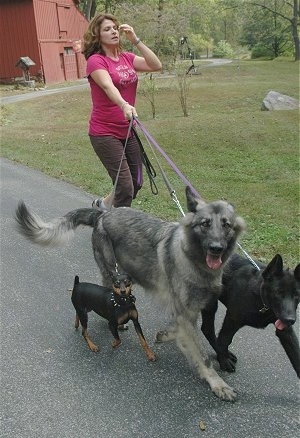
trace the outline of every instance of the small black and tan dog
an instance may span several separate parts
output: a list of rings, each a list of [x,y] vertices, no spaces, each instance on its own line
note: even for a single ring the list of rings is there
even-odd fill
[[[138,313],[135,304],[135,298],[132,294],[132,280],[125,274],[115,273],[112,277],[113,288],[112,289],[96,284],[84,282],[79,282],[79,277],[75,275],[74,285],[71,299],[76,311],[75,329],[79,328],[79,321],[82,327],[82,334],[88,345],[91,351],[96,352],[100,349],[94,344],[89,335],[87,330],[88,316],[88,312],[93,311],[102,317],[108,320],[108,326],[114,338],[112,342],[112,347],[118,347],[121,343],[118,331],[118,327],[123,325],[132,320],[141,345],[145,352],[149,361],[156,361],[155,355],[148,345],[143,334],[141,327],[138,320]]]
[[[214,322],[218,304],[216,302],[208,308],[202,311],[202,331],[216,352],[221,369],[231,372],[235,371],[236,356],[228,349],[236,332],[243,326],[249,326],[257,328],[263,328],[272,323],[276,326],[276,333],[299,379],[300,377],[300,351],[298,338],[293,329],[293,325],[296,320],[297,307],[300,300],[300,263],[295,267],[294,271],[283,268],[283,259],[278,253],[267,266],[257,262],[257,268],[247,259],[235,253],[230,259],[227,266],[225,267],[222,281],[223,285],[223,290],[219,299],[227,308],[224,322],[217,338],[215,332]]]

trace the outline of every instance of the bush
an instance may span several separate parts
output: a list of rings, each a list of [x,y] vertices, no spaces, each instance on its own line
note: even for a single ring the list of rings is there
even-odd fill
[[[251,54],[251,58],[253,59],[260,58],[265,58],[272,59],[274,58],[274,54],[272,50],[269,48],[259,43],[252,48]]]
[[[230,44],[225,41],[220,41],[213,50],[213,57],[218,58],[232,58],[234,54],[234,52]]]

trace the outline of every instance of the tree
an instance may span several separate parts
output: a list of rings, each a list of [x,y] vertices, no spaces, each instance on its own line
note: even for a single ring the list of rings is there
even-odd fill
[[[295,61],[300,61],[300,42],[298,30],[298,26],[300,25],[299,16],[299,0],[293,0],[293,2],[286,0],[273,0],[270,2],[257,2],[249,1],[248,3],[251,5],[262,8],[275,16],[280,17],[290,23],[290,25],[294,43]]]
[[[78,7],[82,12],[87,19],[88,20],[90,20],[93,16],[95,12],[96,8],[96,0],[77,0]]]
[[[88,20],[89,20],[94,17],[97,12],[99,12],[114,13],[116,8],[117,0],[76,0],[76,5],[77,3],[78,7],[82,12]]]
[[[293,43],[289,26],[287,26],[286,21],[276,15],[272,14],[264,9],[260,8],[252,9],[252,14],[250,14],[244,27],[241,39],[242,45],[246,45],[251,49],[252,57],[261,57],[259,56],[275,58],[293,51]]]
[[[295,60],[298,61],[300,60],[300,43],[299,38],[298,27],[300,23],[299,18],[299,0],[265,0],[261,1],[243,0],[224,0],[224,2],[228,8],[247,8],[249,6],[253,8],[259,8],[269,14],[269,16],[277,17],[279,19],[283,20],[288,23],[288,27],[293,40]]]
[[[180,53],[180,38],[184,36],[188,37],[190,42],[195,44],[195,48],[191,45],[192,52],[204,50],[210,51],[213,46],[224,40],[234,48],[240,43],[243,30],[248,28],[248,36],[254,31],[255,43],[271,47],[276,56],[286,50],[287,44],[293,44],[296,60],[300,60],[300,53],[298,29],[299,21],[299,0],[147,0],[147,3],[143,0],[76,0],[78,6],[88,19],[92,18],[97,12],[107,12],[115,14],[121,22],[126,22],[133,25],[137,34],[155,51],[162,60],[164,64],[172,66]],[[255,24],[251,18],[254,14],[257,18]],[[268,35],[266,31],[267,28],[273,30]],[[124,48],[131,49],[125,42]]]
[[[156,116],[156,97],[158,93],[158,89],[156,85],[155,78],[151,73],[150,75],[146,75],[140,83],[139,90],[139,94],[140,94],[146,98],[149,102],[151,106],[152,116],[154,120]]]
[[[185,67],[182,66],[178,66],[176,70],[177,88],[177,89],[179,93],[179,99],[183,113],[184,117],[188,117],[188,102],[189,86],[190,84],[188,76]]]

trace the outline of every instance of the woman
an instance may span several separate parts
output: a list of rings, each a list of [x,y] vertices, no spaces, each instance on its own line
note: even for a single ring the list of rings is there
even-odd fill
[[[129,120],[136,115],[135,103],[138,79],[137,72],[152,72],[161,70],[161,63],[157,57],[136,35],[132,27],[127,24],[120,25],[115,17],[109,14],[99,14],[92,19],[84,36],[83,54],[87,60],[87,75],[90,85],[92,101],[92,109],[89,126],[89,134],[92,146],[106,169],[114,185],[121,161],[122,162],[114,197],[112,193],[102,199],[95,200],[92,205],[105,209],[124,206],[130,206],[142,184],[142,165],[139,146],[135,137],[131,133],[126,146],[125,155],[122,161],[122,157],[129,126]],[[123,52],[120,43],[120,36],[121,32],[139,50],[141,57],[129,52]]]

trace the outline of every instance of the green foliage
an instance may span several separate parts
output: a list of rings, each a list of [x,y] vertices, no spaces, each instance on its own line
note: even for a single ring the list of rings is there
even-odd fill
[[[244,26],[240,41],[243,44],[248,46],[252,51],[252,58],[264,57],[275,58],[281,55],[290,50],[292,43],[292,35],[290,31],[290,27],[285,19],[280,16],[275,15],[268,10],[261,8],[251,9],[253,10]]]
[[[231,46],[228,42],[224,41],[221,41],[214,47],[213,52],[213,57],[220,58],[231,58],[234,56],[234,52]]]
[[[191,50],[195,58],[202,56],[211,56],[212,46],[217,46],[216,55],[220,57],[231,57],[231,53],[224,52],[223,47],[218,47],[221,41],[226,41],[234,49],[241,45],[251,49],[255,46],[254,57],[259,56],[264,45],[268,54],[269,48],[273,53],[272,57],[278,57],[286,54],[290,55],[300,45],[293,38],[293,3],[285,0],[264,0],[254,2],[250,0],[152,0],[146,1],[140,0],[78,0],[78,6],[88,18],[99,12],[109,12],[115,14],[121,22],[126,22],[133,25],[137,33],[155,52],[164,61],[164,68],[169,69],[177,58],[183,55],[180,45],[180,38],[185,35],[189,39]],[[297,23],[294,23],[294,34],[297,34]]]
[[[77,0],[77,5],[80,10],[85,16],[88,20],[89,20],[94,17],[97,13],[101,12],[110,13],[114,14],[116,10],[116,5],[118,4],[118,0]]]
[[[213,46],[213,41],[208,39],[203,38],[201,34],[192,34],[190,38],[189,39],[192,47],[195,54],[195,58],[199,58],[202,53],[204,53],[208,55],[212,52]]]
[[[188,36],[192,44],[192,52],[197,56],[202,52],[208,55],[212,41],[216,44],[220,41],[225,40],[233,47],[243,44],[251,48],[257,44],[262,44],[272,49],[275,57],[279,56],[285,53],[291,53],[290,47],[291,43],[295,53],[300,41],[294,41],[292,35],[297,32],[297,22],[292,25],[293,19],[293,3],[285,0],[267,0],[254,2],[250,0],[151,0],[145,2],[141,0],[79,0],[79,7],[85,10],[92,4],[91,14],[102,11],[110,12],[116,14],[121,21],[130,22],[159,56],[164,56],[168,64],[176,57],[179,51],[178,40],[183,36]]]
[[[5,125],[9,123],[9,116],[10,112],[8,107],[4,105],[1,105],[0,108],[0,126],[1,126]]]
[[[251,51],[251,57],[252,59],[263,58],[272,59],[274,58],[274,54],[272,49],[269,47],[267,47],[261,43],[257,43],[259,44],[254,45]]]
[[[148,102],[149,100],[149,102],[151,106],[151,110],[153,119],[155,118],[156,114],[156,96],[158,91],[158,87],[156,85],[156,81],[155,76],[151,74],[147,74],[143,80],[140,84],[139,89],[139,94],[145,97]]]
[[[187,74],[186,65],[184,64],[177,64],[175,69],[177,82],[177,87],[179,99],[183,113],[183,116],[186,117],[188,116],[188,96],[189,92],[190,84],[189,78]]]

